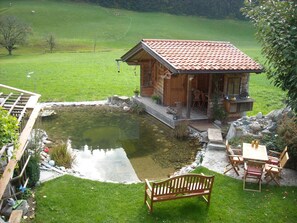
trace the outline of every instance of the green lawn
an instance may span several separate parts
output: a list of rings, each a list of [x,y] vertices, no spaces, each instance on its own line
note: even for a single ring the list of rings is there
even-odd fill
[[[253,106],[253,111],[248,113],[248,115],[254,115],[258,113],[259,112],[263,112],[263,114],[266,114],[275,109],[280,108],[285,106],[284,102],[286,97],[286,93],[278,88],[272,85],[267,79],[266,75],[265,74],[261,74],[255,75],[255,74],[251,76],[250,81],[250,94],[253,99],[255,99],[254,108]]]
[[[121,184],[105,183],[81,179],[70,176],[65,176],[45,183],[40,187],[38,187],[36,192],[37,206],[37,213],[34,222],[39,223],[72,222],[70,223],[107,222],[206,222],[255,222],[259,223],[264,222],[295,222],[297,218],[296,205],[297,207],[297,187],[284,187],[268,186],[263,184],[262,193],[245,191],[242,188],[242,181],[209,171],[204,168],[200,168],[195,171],[207,174],[215,174],[215,179],[210,207],[209,208],[202,198],[194,198],[163,202],[154,204],[154,214],[149,214],[147,208],[143,203],[144,195],[144,183],[127,185]]]
[[[10,57],[6,57],[1,60],[0,77],[2,83],[24,89],[39,92],[42,96],[42,101],[75,101],[98,100],[105,99],[113,94],[122,95],[132,95],[135,88],[138,84],[139,80],[139,71],[137,70],[137,76],[133,75],[133,68],[121,63],[121,71],[119,74],[115,59],[120,57],[125,52],[120,50],[114,50],[110,52],[90,53],[62,53],[35,55],[25,55]],[[34,72],[29,79],[27,76],[29,72]]]

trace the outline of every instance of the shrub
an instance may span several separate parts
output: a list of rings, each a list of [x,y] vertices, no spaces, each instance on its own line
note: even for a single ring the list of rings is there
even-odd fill
[[[137,87],[133,92],[138,95],[140,92],[140,91]]]
[[[0,148],[5,145],[11,143],[16,143],[18,139],[18,123],[16,118],[10,115],[9,115],[7,111],[0,107]]]
[[[26,173],[29,178],[28,186],[30,187],[34,187],[39,180],[40,178],[39,158],[36,156],[32,156],[29,161],[26,169]]]
[[[64,166],[66,168],[71,168],[72,165],[74,161],[75,157],[68,151],[66,143],[63,142],[54,147],[50,150],[50,155],[51,159],[55,161],[56,165],[60,166]]]
[[[137,114],[144,114],[145,112],[145,108],[143,104],[133,103],[131,106],[131,107],[130,111]]]
[[[151,97],[154,102],[158,104],[161,104],[161,100],[160,96],[156,95],[152,95]]]
[[[189,134],[188,126],[188,122],[186,121],[182,121],[178,123],[175,127],[174,131],[174,135],[177,139],[184,140],[188,138]]]
[[[249,136],[248,135],[246,136],[235,137],[229,140],[229,144],[235,147],[239,146],[240,144],[240,147],[243,143],[250,142],[255,139],[253,138],[255,137]]]
[[[215,94],[214,97],[213,105],[212,114],[214,120],[219,120],[223,122],[226,120],[227,116],[227,114],[223,107],[219,104],[219,99],[217,94]]]
[[[297,117],[295,116],[284,115],[282,119],[279,122],[277,130],[278,136],[278,145],[281,147],[278,149],[283,150],[287,145],[288,147],[288,151],[290,159],[289,160],[287,165],[291,168],[296,170],[297,168]]]
[[[30,199],[28,198],[32,197],[33,193],[31,189],[30,188],[26,188],[26,191],[25,189],[24,194],[23,192],[21,198],[25,200]]]

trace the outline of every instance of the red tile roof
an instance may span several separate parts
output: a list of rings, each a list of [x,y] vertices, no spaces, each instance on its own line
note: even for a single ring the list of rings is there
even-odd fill
[[[222,72],[225,71],[236,72],[234,71],[243,72],[262,72],[262,66],[238,49],[235,46],[228,42],[210,41],[184,40],[173,40],[151,39],[143,39],[141,42],[142,48],[152,55],[166,63],[171,67],[178,72],[194,73],[196,71],[201,71],[205,72],[210,71],[214,72],[218,71]]]

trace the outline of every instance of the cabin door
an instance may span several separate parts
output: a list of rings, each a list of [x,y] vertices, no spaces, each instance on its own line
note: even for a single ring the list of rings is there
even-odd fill
[[[171,76],[171,79],[165,79],[164,86],[165,90],[164,91],[165,98],[164,96],[164,104],[168,106],[175,106],[175,105],[176,102],[180,102],[184,105],[186,105],[187,82],[187,80],[186,75],[177,75],[175,76]]]
[[[153,86],[152,75],[151,63],[149,62],[145,62],[141,64],[141,95],[144,96],[148,97],[152,96],[154,90]]]

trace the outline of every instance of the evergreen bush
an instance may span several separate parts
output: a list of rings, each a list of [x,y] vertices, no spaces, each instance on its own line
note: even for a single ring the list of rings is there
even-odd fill
[[[278,144],[282,146],[279,148],[277,148],[281,151],[286,147],[284,146],[288,146],[288,153],[290,158],[288,162],[287,166],[293,169],[297,170],[297,117],[292,115],[284,115],[282,119],[279,122],[277,130],[279,143]]]
[[[30,187],[34,187],[39,180],[40,178],[39,158],[35,156],[32,156],[29,161],[26,169],[26,173],[29,178],[28,186]]]
[[[214,120],[218,120],[223,122],[227,119],[227,115],[228,116],[226,112],[222,106],[222,105],[219,104],[219,98],[218,93],[215,93],[213,96],[214,100],[213,98],[213,101],[212,116]]]

